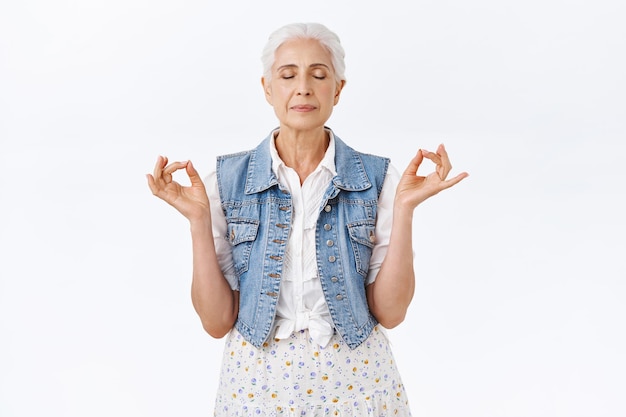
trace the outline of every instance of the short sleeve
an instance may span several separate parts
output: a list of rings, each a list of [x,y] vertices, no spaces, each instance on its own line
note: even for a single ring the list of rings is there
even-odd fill
[[[400,175],[398,171],[394,166],[390,164],[388,169],[378,201],[376,223],[375,229],[376,243],[373,249],[370,261],[369,271],[366,280],[366,286],[374,282],[379,271],[388,249],[392,226],[393,218],[393,208],[395,197],[395,193],[400,179]]]
[[[221,201],[218,188],[216,171],[213,170],[205,177],[204,182],[208,197],[211,211],[212,227],[214,242],[218,263],[224,276],[233,290],[239,290],[238,280],[235,274],[234,269],[231,247],[229,242],[225,238],[227,227],[226,219],[221,205]]]

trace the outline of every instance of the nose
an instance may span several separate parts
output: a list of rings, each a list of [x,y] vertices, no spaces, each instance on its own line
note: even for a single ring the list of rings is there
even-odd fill
[[[308,79],[304,78],[299,82],[297,93],[298,95],[307,96],[311,95],[311,91]]]

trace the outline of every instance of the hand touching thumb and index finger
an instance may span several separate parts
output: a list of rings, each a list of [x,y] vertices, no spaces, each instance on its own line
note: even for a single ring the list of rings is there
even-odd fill
[[[189,219],[204,216],[209,207],[208,197],[203,182],[191,161],[174,162],[167,164],[168,161],[166,157],[159,156],[156,163],[153,174],[146,174],[148,184],[153,194],[174,207]],[[184,186],[173,180],[172,174],[180,169],[184,169],[191,183],[190,186]]]

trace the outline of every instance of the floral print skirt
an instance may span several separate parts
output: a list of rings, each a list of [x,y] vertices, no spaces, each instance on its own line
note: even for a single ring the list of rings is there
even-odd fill
[[[352,351],[336,333],[324,349],[312,341],[307,330],[295,332],[287,339],[274,339],[266,343],[259,350],[246,341],[234,328],[226,340],[214,415],[218,417],[276,416],[305,417],[337,416],[348,417],[384,417],[388,416],[409,417],[410,413],[407,397],[389,345],[386,333],[380,326],[376,326],[366,341]]]

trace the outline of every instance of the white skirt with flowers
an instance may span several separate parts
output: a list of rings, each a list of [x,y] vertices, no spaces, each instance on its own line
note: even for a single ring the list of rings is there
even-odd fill
[[[246,342],[239,332],[233,329],[227,339],[224,352],[214,415],[220,417],[276,416],[307,417],[335,416],[348,417],[385,417],[390,416],[407,417],[411,415],[406,394],[384,330],[377,325],[366,341],[352,351],[336,333],[324,349],[311,340],[307,330],[295,332],[288,339],[272,340],[259,349]]]

